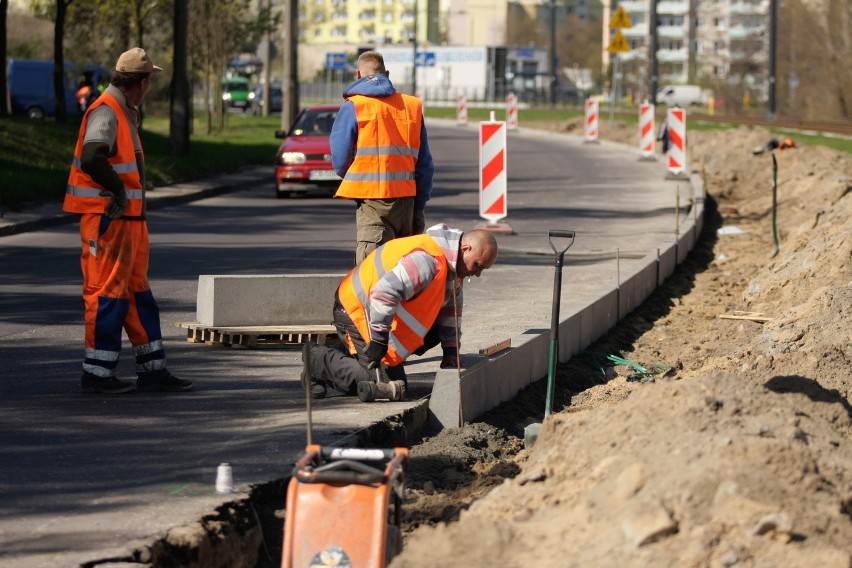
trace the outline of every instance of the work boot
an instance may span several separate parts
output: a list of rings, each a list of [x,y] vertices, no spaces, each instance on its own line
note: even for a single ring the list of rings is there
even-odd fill
[[[362,381],[357,384],[357,391],[358,397],[361,402],[370,402],[378,400],[387,400],[393,402],[401,401],[405,400],[406,388],[403,381],[373,382],[375,381]]]
[[[114,376],[106,377],[101,377],[88,373],[84,372],[81,379],[81,390],[85,393],[119,394],[131,392],[136,389],[134,384],[130,382],[121,380]]]
[[[305,390],[307,381],[310,381],[311,385],[310,390],[312,398],[318,399],[325,398],[327,391],[325,385],[317,381],[313,375],[312,371],[311,354],[311,350],[316,344],[309,341],[303,345],[302,354],[303,369],[300,377],[303,393]]]
[[[159,392],[179,392],[191,390],[193,384],[191,381],[180,379],[173,375],[168,370],[164,369],[163,370],[149,373],[139,374],[137,378],[136,384],[138,391]]]

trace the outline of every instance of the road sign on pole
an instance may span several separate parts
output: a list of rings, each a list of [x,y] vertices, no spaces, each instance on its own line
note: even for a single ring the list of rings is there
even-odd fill
[[[326,69],[346,69],[346,54],[341,52],[334,52],[332,53],[327,53],[326,58]]]

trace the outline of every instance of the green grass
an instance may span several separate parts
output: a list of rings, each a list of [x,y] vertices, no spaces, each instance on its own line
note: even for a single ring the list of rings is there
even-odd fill
[[[177,158],[172,152],[169,139],[169,121],[163,117],[146,117],[141,133],[146,159],[146,174],[149,184],[157,185],[235,170],[243,166],[254,164],[269,164],[271,169],[279,141],[273,135],[280,126],[280,117],[258,117],[230,114],[227,118],[227,130],[213,135],[197,134],[205,131],[201,119],[195,120],[190,156]],[[62,200],[80,123],[73,120],[63,126],[51,120],[35,121],[22,117],[0,119],[0,206],[13,207],[26,203]]]
[[[206,136],[204,123],[200,117],[195,120],[189,157],[177,157],[171,152],[168,119],[164,117],[146,117],[141,134],[146,154],[146,173],[149,184],[158,185],[236,170],[243,166],[257,164],[272,164],[279,141],[274,136],[274,131],[281,128],[280,117],[258,117],[228,113],[226,131]],[[79,126],[72,120],[70,124],[60,125],[51,120],[34,121],[21,117],[0,119],[0,206],[12,207],[31,202],[58,201],[63,198],[70,164]],[[852,154],[852,139],[772,129],[779,136],[790,136],[800,145],[821,145]],[[556,122],[583,118],[583,109],[563,109],[532,108],[519,110],[520,123],[539,121]],[[490,108],[468,108],[470,122],[488,120],[493,110],[497,120],[505,120],[505,112],[501,104]],[[455,119],[455,107],[427,107],[426,117]],[[732,128],[734,126],[697,120],[689,124],[689,129],[702,130]],[[616,119],[634,125],[638,120],[634,112],[617,112]],[[609,109],[601,107],[601,121],[609,120]]]

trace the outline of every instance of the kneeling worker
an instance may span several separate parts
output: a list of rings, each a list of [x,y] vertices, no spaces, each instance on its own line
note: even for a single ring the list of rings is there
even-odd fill
[[[306,342],[303,352],[302,384],[311,381],[311,393],[314,398],[323,398],[329,389],[359,397],[363,402],[378,399],[403,400],[405,380],[403,363],[410,354],[421,355],[440,342],[443,349],[442,368],[457,367],[459,349],[456,325],[460,325],[462,309],[462,278],[479,275],[494,264],[498,254],[496,238],[484,229],[465,232],[439,224],[428,229],[426,233],[389,241],[371,253],[343,279],[336,292],[333,313],[334,323],[342,343],[330,348]]]

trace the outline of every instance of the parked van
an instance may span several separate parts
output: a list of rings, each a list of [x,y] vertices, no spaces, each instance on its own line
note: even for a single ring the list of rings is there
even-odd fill
[[[7,85],[12,113],[37,118],[56,115],[56,103],[53,81],[54,62],[50,60],[32,60],[10,59],[7,68]],[[90,80],[94,89],[108,73],[101,67],[91,67],[82,69],[70,62],[66,62],[64,75],[65,83],[65,102],[68,116],[77,116],[80,112],[76,95],[79,82],[85,77]]]
[[[664,104],[668,106],[672,106],[677,105],[683,107],[695,105],[706,105],[710,96],[709,91],[696,85],[671,85],[662,87],[657,93],[656,98],[658,104]]]

